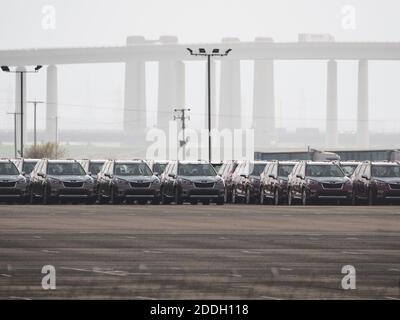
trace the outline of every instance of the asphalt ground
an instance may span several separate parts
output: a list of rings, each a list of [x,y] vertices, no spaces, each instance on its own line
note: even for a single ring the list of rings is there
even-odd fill
[[[227,205],[223,206],[209,205],[158,205],[66,205],[0,205],[0,299],[163,299],[400,299],[400,207],[396,206],[293,206]],[[42,289],[42,268],[46,265],[54,266],[56,273],[56,290]],[[354,266],[356,273],[356,289],[342,289],[342,267],[346,265]]]

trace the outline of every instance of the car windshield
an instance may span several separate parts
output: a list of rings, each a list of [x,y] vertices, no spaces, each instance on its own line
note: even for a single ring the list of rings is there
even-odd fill
[[[90,162],[89,168],[89,172],[93,175],[97,175],[100,171],[102,167],[104,164],[104,162]]]
[[[281,177],[288,177],[288,176],[291,172],[294,166],[294,164],[289,165],[285,164],[286,165],[279,165],[279,169],[278,176]]]
[[[251,164],[250,167],[250,171],[249,175],[252,176],[260,176],[266,166],[266,164]]]
[[[178,169],[178,175],[187,176],[215,176],[216,174],[215,170],[214,169],[211,164],[206,163],[208,164],[179,164]]]
[[[167,165],[165,162],[165,164],[163,163],[154,163],[153,168],[153,172],[155,173],[162,174],[164,171]]]
[[[372,169],[371,173],[372,177],[400,177],[400,165],[372,165]]]
[[[22,169],[23,172],[25,172],[25,174],[30,174],[34,168],[37,163],[38,162],[31,162],[33,161],[28,162],[24,161]]]
[[[48,175],[85,175],[85,171],[79,163],[72,162],[70,163],[48,163],[47,172]]]
[[[343,177],[344,175],[343,171],[341,170],[339,166],[335,165],[307,165],[306,170],[306,176],[313,177]]]
[[[358,165],[354,164],[356,165],[341,165],[341,167],[345,174],[348,176],[352,175],[355,170],[356,169]]]
[[[18,175],[19,173],[18,169],[16,167],[13,163],[0,163],[0,175]]]
[[[152,176],[152,172],[146,163],[117,163],[115,164],[114,173],[115,175],[128,176]]]
[[[213,166],[216,172],[218,172],[220,169],[222,165],[223,164],[213,164]]]

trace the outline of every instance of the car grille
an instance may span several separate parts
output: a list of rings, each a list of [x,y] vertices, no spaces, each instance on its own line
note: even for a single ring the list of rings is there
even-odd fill
[[[341,189],[343,185],[342,183],[322,183],[323,188],[326,189]]]
[[[138,183],[140,182],[131,182],[130,184],[132,188],[146,188],[150,187],[150,182]]]
[[[60,189],[59,194],[62,195],[68,195],[72,196],[73,195],[87,195],[88,193],[86,189]]]
[[[196,182],[195,184],[194,182],[195,187],[200,188],[212,188],[214,187],[214,183],[212,182],[206,183]]]
[[[390,188],[396,190],[400,190],[400,184],[390,184]]]
[[[190,190],[190,195],[219,195],[219,194],[218,190],[214,189],[206,189],[202,190],[196,189]]]
[[[83,187],[83,182],[63,182],[64,186],[68,188],[79,188]]]
[[[0,182],[0,188],[11,188],[15,187],[16,183],[17,182]]]

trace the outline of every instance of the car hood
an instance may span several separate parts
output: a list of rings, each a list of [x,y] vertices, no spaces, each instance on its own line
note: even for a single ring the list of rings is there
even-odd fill
[[[219,177],[215,176],[179,176],[179,178],[180,178],[194,182],[201,183],[214,183],[217,181],[223,180]]]
[[[1,175],[0,178],[0,182],[15,182],[21,179],[22,175]]]
[[[70,175],[63,176],[59,176],[49,175],[46,177],[58,180],[64,182],[83,182],[87,180],[88,180],[89,176],[78,176],[74,175],[68,176]]]
[[[324,183],[344,183],[350,180],[349,179],[348,177],[306,177],[312,180],[319,181],[317,182]]]
[[[116,178],[128,181],[129,182],[139,182],[137,181],[144,182],[150,182],[154,180],[155,180],[156,176],[128,176],[114,175],[114,178]]]
[[[391,183],[395,184],[399,183],[400,185],[400,178],[398,177],[373,177],[372,180],[373,182],[373,180],[386,182],[387,183]]]

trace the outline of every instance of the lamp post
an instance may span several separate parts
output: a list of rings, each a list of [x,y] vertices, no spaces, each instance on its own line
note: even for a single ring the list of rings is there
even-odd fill
[[[8,112],[7,114],[13,115],[14,119],[14,158],[17,158],[17,139],[16,128],[17,120],[16,116],[21,113],[13,112]]]
[[[193,51],[194,50],[190,48],[186,48],[192,56],[202,56],[207,57],[207,81],[208,105],[208,148],[209,162],[211,162],[212,158],[211,124],[211,57],[217,56],[222,57],[228,55],[232,49],[228,49],[224,52],[222,54],[218,48],[214,48],[211,52],[207,52],[205,48],[199,48],[197,52]]]
[[[41,101],[37,101],[36,100],[32,101],[27,101],[27,103],[32,103],[34,107],[34,147],[36,147],[37,143],[37,116],[36,118],[37,112],[37,104],[42,104],[45,102]]]
[[[20,121],[21,129],[20,145],[21,143],[20,150],[20,156],[23,157],[24,153],[24,146],[23,148],[24,142],[23,134],[24,132],[24,127],[23,129],[24,122],[23,117],[24,119],[23,100],[23,77],[25,73],[37,73],[42,67],[41,65],[37,65],[34,69],[35,70],[13,70],[13,71],[7,66],[1,66],[1,70],[5,72],[12,73],[19,73],[20,75],[21,96],[21,109],[19,114],[20,114],[21,119]]]

